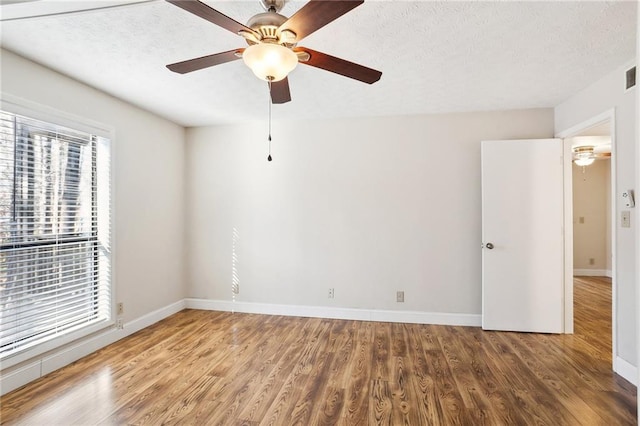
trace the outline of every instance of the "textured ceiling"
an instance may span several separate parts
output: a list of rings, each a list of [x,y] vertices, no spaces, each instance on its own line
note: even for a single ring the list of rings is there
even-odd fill
[[[303,40],[301,45],[383,71],[382,79],[372,86],[301,64],[289,76],[293,102],[274,106],[274,119],[300,119],[411,114],[546,107],[552,107],[635,57],[636,2],[573,2],[539,1],[533,2],[369,1]],[[72,14],[9,20],[19,16],[51,13],[50,9],[64,5],[65,10],[126,3],[121,1],[29,2],[29,11],[24,13],[24,4],[2,5],[2,46],[26,57],[185,126],[194,126],[266,119],[268,96],[266,84],[256,78],[240,60],[184,75],[167,71],[166,64],[244,46],[244,39],[161,0]],[[242,23],[263,10],[257,1],[205,1],[211,6]],[[290,16],[306,2],[289,2],[280,13]]]

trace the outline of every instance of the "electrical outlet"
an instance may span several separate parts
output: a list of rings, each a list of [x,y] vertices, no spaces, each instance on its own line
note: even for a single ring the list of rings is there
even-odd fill
[[[123,315],[124,313],[124,306],[122,302],[118,302],[120,303],[117,303],[117,315]]]
[[[593,258],[589,258],[589,265],[594,265],[595,263],[595,259]]]
[[[328,297],[328,298],[333,299],[334,297],[334,288],[329,288]]]
[[[118,319],[116,324],[117,328],[118,329],[122,330],[124,328],[123,321],[122,319]]]
[[[397,302],[404,303],[404,291],[397,291]]]

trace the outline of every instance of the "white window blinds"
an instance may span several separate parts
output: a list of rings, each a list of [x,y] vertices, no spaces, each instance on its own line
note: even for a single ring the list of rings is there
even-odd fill
[[[110,157],[109,140],[95,135],[5,112],[0,113],[0,360],[40,344],[111,319],[110,241]]]

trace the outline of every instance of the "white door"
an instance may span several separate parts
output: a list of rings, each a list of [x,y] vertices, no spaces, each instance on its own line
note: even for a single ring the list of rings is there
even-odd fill
[[[564,257],[563,244],[563,148],[561,139],[535,140],[483,141],[481,145],[482,201],[482,327],[487,330],[499,330],[559,333],[563,332]]]

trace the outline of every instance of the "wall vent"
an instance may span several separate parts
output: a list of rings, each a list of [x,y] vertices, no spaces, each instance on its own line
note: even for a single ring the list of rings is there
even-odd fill
[[[628,90],[632,88],[636,85],[636,68],[635,66],[630,69],[626,71],[626,87],[625,85],[626,90]]]

